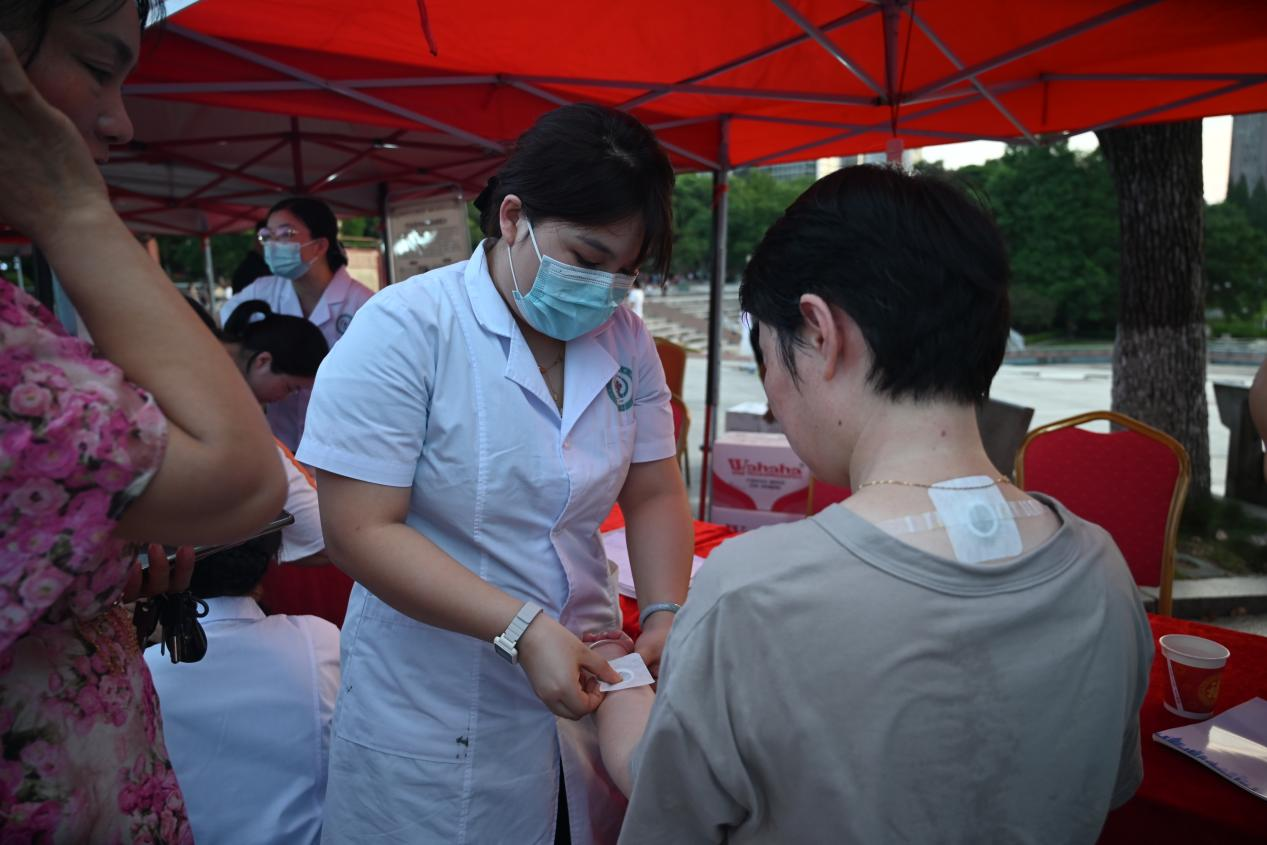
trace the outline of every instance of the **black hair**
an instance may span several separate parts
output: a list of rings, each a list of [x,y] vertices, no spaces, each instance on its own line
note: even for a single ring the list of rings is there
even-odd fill
[[[183,297],[193,310],[198,317],[217,339],[221,338],[221,332],[208,312],[197,300],[186,294],[182,294]]]
[[[222,341],[239,344],[254,356],[267,351],[272,357],[272,372],[301,377],[313,377],[329,349],[329,345],[319,328],[307,320],[299,317],[275,314],[264,300],[247,300],[238,305],[225,323],[221,336]],[[253,320],[256,315],[263,315],[263,319]]]
[[[244,596],[249,594],[260,584],[267,572],[268,566],[280,550],[281,532],[274,531],[231,548],[209,555],[197,563],[192,574],[189,589],[197,597],[205,599],[227,596]]]
[[[0,0],[0,29],[11,41],[14,34],[20,34],[24,36],[20,58],[24,67],[29,67],[41,48],[46,37],[54,11],[61,6],[71,5],[73,12],[82,11],[92,0]],[[164,16],[164,0],[134,0],[141,26],[144,30],[153,17],[156,22]],[[130,0],[112,0],[94,21],[108,19]]]
[[[480,228],[490,239],[500,237],[499,209],[506,195],[513,194],[520,198],[527,218],[534,222],[554,219],[584,226],[606,226],[633,215],[642,217],[645,235],[638,261],[651,260],[650,272],[667,272],[672,250],[672,195],[675,175],[669,161],[650,130],[630,114],[594,104],[572,104],[547,112],[519,137],[510,156],[474,203],[480,214]]]
[[[325,258],[330,271],[336,271],[348,263],[344,250],[338,239],[338,221],[330,206],[323,201],[312,197],[295,196],[280,201],[271,207],[266,218],[279,211],[287,211],[300,219],[308,229],[313,239],[322,238],[327,239],[328,247]]]
[[[965,403],[983,403],[1004,355],[1009,328],[1008,261],[1003,240],[987,209],[951,183],[930,174],[907,174],[888,166],[860,165],[829,174],[806,190],[768,230],[746,267],[739,293],[743,310],[774,330],[782,361],[797,384],[794,354],[803,320],[799,306],[801,295],[814,294],[847,313],[858,325],[873,357],[868,379],[877,392],[890,398],[943,399]]]

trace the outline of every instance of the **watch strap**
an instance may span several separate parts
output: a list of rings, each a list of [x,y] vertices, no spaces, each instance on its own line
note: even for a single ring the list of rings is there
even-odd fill
[[[506,641],[515,646],[529,625],[542,610],[540,606],[532,602],[525,602],[501,636]]]

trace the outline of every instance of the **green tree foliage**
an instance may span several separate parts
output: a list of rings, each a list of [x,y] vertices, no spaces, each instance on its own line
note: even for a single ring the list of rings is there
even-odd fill
[[[957,171],[957,177],[979,190],[993,211],[1009,248],[1013,277],[1013,324],[1023,332],[1059,331],[1070,336],[1112,334],[1117,314],[1118,231],[1116,198],[1106,164],[1098,151],[1080,156],[1062,143],[1046,147],[1013,146],[999,159]]]
[[[206,278],[204,251],[200,237],[158,236],[160,262],[170,277],[178,283],[202,283]],[[253,232],[211,236],[212,258],[215,273],[218,278],[229,278],[252,246],[254,238]]]
[[[788,205],[811,184],[812,179],[775,180],[766,169],[749,169],[734,173],[729,182],[727,274],[732,279],[739,276],[760,239]],[[672,270],[679,273],[694,272],[708,274],[711,264],[711,243],[713,179],[709,174],[684,174],[678,176],[674,197],[674,217],[675,239]]]
[[[673,259],[671,268],[673,273],[707,272],[711,262],[712,192],[712,177],[708,174],[680,174],[677,178],[673,197],[674,229]]]
[[[1046,147],[1013,147],[1001,159],[947,173],[939,162],[917,163],[916,171],[943,174],[976,192],[993,209],[1008,244],[1013,266],[1013,308],[1016,327],[1027,332],[1056,331],[1072,335],[1111,335],[1116,319],[1118,243],[1116,198],[1105,164],[1099,153],[1077,154],[1062,144]],[[757,242],[786,206],[808,186],[810,180],[776,181],[763,169],[735,173],[730,183],[728,276],[737,277]],[[712,178],[706,174],[679,175],[674,200],[676,234],[673,272],[708,272],[710,262]]]
[[[1230,187],[1225,202],[1239,207],[1244,211],[1247,221],[1260,231],[1267,232],[1267,184],[1260,182],[1255,184],[1251,190],[1244,177]]]
[[[1249,320],[1260,314],[1267,303],[1267,228],[1258,228],[1253,225],[1247,209],[1230,195],[1225,202],[1207,207],[1205,217],[1205,251],[1204,264],[1208,307],[1222,309],[1225,318],[1232,320]]]

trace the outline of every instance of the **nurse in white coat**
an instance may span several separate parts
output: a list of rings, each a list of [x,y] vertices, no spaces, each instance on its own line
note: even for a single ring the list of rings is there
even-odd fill
[[[602,701],[593,677],[619,680],[611,668],[577,639],[584,632],[620,627],[619,606],[597,527],[617,500],[626,516],[629,550],[645,622],[637,650],[655,667],[689,578],[693,534],[685,490],[676,466],[669,392],[651,339],[640,321],[618,305],[644,261],[667,264],[671,242],[672,169],[649,130],[627,114],[594,106],[566,106],[539,119],[476,203],[487,238],[469,259],[387,288],[365,307],[320,369],[298,458],[317,469],[324,531],[331,557],[356,580],[343,632],[343,675],[332,743],[324,841],[338,843],[614,843],[625,803],[602,769],[590,712]]]
[[[264,248],[265,260],[273,274],[255,280],[225,303],[220,312],[220,322],[223,327],[239,304],[252,300],[265,300],[275,314],[306,318],[320,329],[332,348],[346,331],[353,315],[374,293],[347,272],[347,258],[338,240],[338,223],[333,211],[321,200],[309,197],[293,197],[279,202],[270,209],[266,225],[258,234]],[[311,391],[304,389],[266,406],[266,414],[274,436],[293,452],[297,449],[302,436]]]

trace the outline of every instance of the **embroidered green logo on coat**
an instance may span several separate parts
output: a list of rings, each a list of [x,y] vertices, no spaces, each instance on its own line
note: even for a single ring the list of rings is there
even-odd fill
[[[633,404],[632,373],[631,369],[625,366],[621,366],[618,372],[607,385],[607,394],[619,411],[623,412],[629,410]]]

